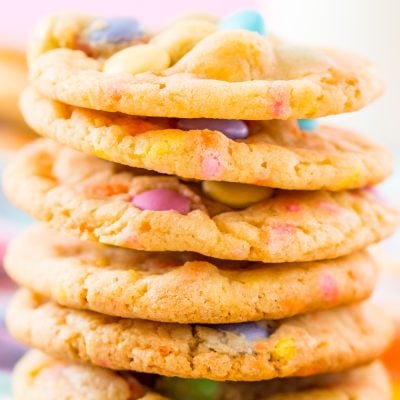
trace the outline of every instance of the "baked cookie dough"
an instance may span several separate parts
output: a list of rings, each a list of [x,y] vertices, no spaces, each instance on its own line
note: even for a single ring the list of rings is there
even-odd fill
[[[299,314],[357,302],[369,296],[374,288],[377,277],[377,265],[368,253],[361,252],[345,257],[328,261],[274,265],[210,259],[191,253],[164,253],[144,252],[97,244],[93,242],[84,242],[55,232],[41,225],[30,228],[9,246],[5,262],[6,271],[18,284],[68,307],[91,310],[106,314],[129,318],[138,318],[166,322],[189,323],[225,323],[253,321],[264,319],[280,319]]]
[[[13,379],[14,385],[15,400],[24,400],[28,398],[32,400],[159,400],[182,400],[182,395],[189,400],[297,400],[316,399],[333,400],[342,399],[363,400],[390,400],[390,383],[386,372],[381,364],[377,362],[342,373],[306,378],[290,378],[248,383],[230,382],[221,382],[161,377],[156,375],[139,376],[126,372],[117,372],[97,367],[85,366],[69,362],[56,360],[38,351],[31,351],[20,361],[15,370]],[[146,387],[150,383],[155,391],[168,393],[162,397]],[[142,385],[141,380],[148,381]]]
[[[233,210],[225,204],[210,199],[197,182],[184,182],[175,177],[152,174],[148,171],[131,169],[96,158],[61,146],[53,142],[42,140],[27,146],[10,163],[4,175],[4,186],[6,194],[15,205],[39,220],[48,222],[52,227],[79,237],[117,246],[149,251],[192,251],[216,258],[270,262],[308,261],[334,258],[352,253],[392,233],[398,222],[398,213],[385,204],[372,189],[336,192],[311,192],[275,191],[270,198],[240,210]]]
[[[214,118],[255,120],[309,118],[358,110],[382,93],[382,82],[369,62],[349,54],[333,50],[289,45],[269,35],[265,38],[263,30],[255,32],[239,24],[228,29],[214,22],[195,19],[178,22],[156,34],[147,33],[136,20],[95,18],[88,16],[59,15],[45,18],[35,31],[28,51],[31,62],[30,78],[32,83],[47,96],[75,106],[136,115],[188,118]]]
[[[375,184],[387,177],[391,170],[391,158],[386,151],[363,138],[345,130],[322,125],[312,132],[299,130],[297,121],[226,121],[202,120],[198,121],[161,118],[138,117],[109,113],[74,107],[46,98],[30,87],[23,93],[21,104],[26,121],[36,131],[74,149],[125,165],[147,169],[191,179],[225,181],[252,184],[292,190],[338,190],[358,188]],[[238,135],[249,136],[240,140],[232,139]],[[221,126],[221,130],[215,130],[216,123]]]
[[[382,312],[371,304],[362,304],[322,311],[282,320],[216,325],[193,325],[173,324],[112,317],[92,312],[69,309],[47,301],[42,297],[27,290],[20,290],[9,305],[7,323],[11,334],[17,339],[61,359],[86,363],[112,369],[152,373],[169,376],[218,380],[251,381],[266,380],[279,377],[307,376],[331,372],[337,372],[365,364],[380,356],[392,340],[394,331],[392,323]]]

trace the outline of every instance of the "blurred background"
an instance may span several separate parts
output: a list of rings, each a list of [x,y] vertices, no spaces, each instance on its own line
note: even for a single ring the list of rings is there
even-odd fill
[[[144,1],[108,0],[37,0],[31,3],[24,0],[14,0],[4,5],[0,14],[0,167],[2,168],[17,148],[32,138],[32,133],[26,128],[17,112],[17,95],[25,83],[25,69],[22,52],[35,22],[44,15],[57,12],[69,11],[109,16],[132,15],[142,20],[145,26],[155,28],[165,25],[178,14],[196,11],[208,12],[220,16],[245,8],[255,8],[263,13],[269,31],[293,42],[341,47],[365,56],[377,64],[387,84],[386,95],[360,112],[327,118],[336,124],[352,128],[382,144],[392,152],[396,160],[396,173],[383,187],[386,197],[395,204],[400,205],[400,135],[398,131],[400,124],[400,25],[397,20],[400,13],[400,2],[396,0],[235,0],[226,1],[206,0],[148,0]],[[399,234],[384,243],[376,252],[377,256],[384,260],[385,268],[377,294],[376,299],[398,318],[400,331],[400,238]],[[6,335],[4,327],[4,305],[13,289],[12,283],[7,280],[0,270],[0,372],[0,400],[9,399],[9,379],[7,374],[14,360],[18,358],[23,349],[12,342]],[[7,242],[32,220],[10,207],[0,192],[0,260]],[[400,338],[386,357],[386,362],[390,366],[395,386],[400,388]],[[400,400],[400,390],[395,396]]]

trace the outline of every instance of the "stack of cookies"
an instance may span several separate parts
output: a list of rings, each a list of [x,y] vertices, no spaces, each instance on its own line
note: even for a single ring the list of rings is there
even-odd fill
[[[64,15],[47,18],[36,28],[28,53],[31,83],[22,96],[21,106],[28,125],[46,138],[26,147],[10,164],[4,178],[5,190],[13,203],[43,223],[28,230],[10,246],[6,262],[8,273],[22,288],[9,306],[8,325],[13,337],[37,349],[26,355],[16,368],[14,377],[15,399],[173,399],[177,400],[390,399],[390,389],[386,374],[377,360],[390,342],[393,332],[391,322],[367,300],[377,280],[377,265],[365,248],[394,232],[398,217],[372,186],[387,178],[392,166],[387,152],[349,131],[318,124],[317,117],[360,109],[381,93],[382,85],[369,62],[338,51],[289,45],[268,33],[258,12],[242,11],[218,21],[208,15],[192,15],[179,19],[158,33],[149,33],[134,19]]]

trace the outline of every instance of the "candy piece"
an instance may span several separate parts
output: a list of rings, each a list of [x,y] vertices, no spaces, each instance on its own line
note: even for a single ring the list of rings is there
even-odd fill
[[[220,30],[226,30],[243,29],[255,32],[261,35],[266,35],[266,29],[263,17],[259,12],[252,10],[243,10],[230,15],[220,21],[219,26]]]
[[[182,214],[187,214],[190,210],[191,203],[190,199],[173,190],[167,189],[153,189],[139,194],[135,196],[132,200],[132,204],[136,207],[142,210],[165,211],[173,210],[177,211]]]
[[[150,71],[158,71],[167,68],[170,64],[170,55],[164,50],[155,45],[147,44],[142,44],[129,47],[116,53],[105,62],[103,70],[107,73],[119,73],[128,72],[134,74]]]
[[[234,139],[244,139],[249,136],[249,131],[248,127],[246,123],[240,120],[207,119],[205,118],[195,118],[193,119],[182,119],[178,120],[177,125],[178,128],[184,130],[198,130],[205,129],[219,131],[229,138]]]
[[[337,284],[330,274],[326,273],[325,273],[321,275],[320,280],[321,287],[325,300],[329,302],[336,302],[338,299],[338,294],[339,296]]]
[[[174,400],[216,400],[220,397],[221,385],[219,382],[203,379],[189,379],[175,378],[161,377],[156,384],[156,388],[163,394]]]
[[[204,151],[201,166],[202,173],[204,174],[207,179],[214,179],[219,177],[223,170],[223,166],[221,165],[221,161],[218,152],[212,149],[208,149]]]
[[[89,25],[86,31],[89,42],[101,42],[105,44],[110,43],[116,44],[118,43],[129,42],[133,39],[142,37],[144,32],[138,20],[133,18],[121,17],[114,18],[96,19]]]
[[[243,335],[246,339],[251,341],[256,340],[267,338],[269,335],[269,330],[267,325],[262,323],[252,322],[245,323],[221,324],[211,326],[221,331],[231,332],[239,335]]]
[[[314,119],[298,119],[298,125],[299,129],[303,131],[307,131],[311,132],[316,130],[318,126],[318,120]]]
[[[296,347],[295,342],[293,338],[284,338],[280,340],[279,340],[275,346],[271,353],[272,359],[286,360],[287,361],[291,359],[295,356],[296,351]]]
[[[236,183],[209,181],[203,181],[202,184],[203,191],[211,198],[233,208],[245,208],[251,205],[271,197],[273,193],[273,189],[265,187]]]

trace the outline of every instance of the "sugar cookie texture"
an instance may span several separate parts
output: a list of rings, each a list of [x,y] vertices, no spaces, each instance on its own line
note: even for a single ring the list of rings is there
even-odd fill
[[[11,162],[4,175],[4,189],[10,201],[41,222],[20,235],[10,246],[4,262],[8,274],[21,287],[8,307],[7,324],[12,336],[35,349],[23,358],[14,371],[14,398],[38,400],[296,400],[315,399],[390,400],[390,383],[382,366],[376,361],[389,346],[394,334],[393,323],[368,300],[376,285],[380,260],[371,257],[368,246],[390,235],[398,227],[399,215],[376,186],[389,176],[393,161],[383,148],[343,128],[328,126],[319,117],[361,109],[381,94],[383,86],[372,64],[362,58],[335,50],[292,45],[276,37],[258,11],[243,10],[219,19],[206,14],[191,14],[177,19],[158,31],[151,31],[131,15],[114,18],[67,14],[45,17],[34,31],[28,47],[29,82],[21,98],[21,110],[28,125],[45,138],[27,146]]]

